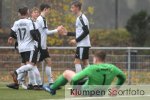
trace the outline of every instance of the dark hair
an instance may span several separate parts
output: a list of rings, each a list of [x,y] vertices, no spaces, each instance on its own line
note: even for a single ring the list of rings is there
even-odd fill
[[[78,0],[76,0],[72,2],[71,5],[75,5],[74,6],[79,8],[80,11],[82,7],[82,3]]]
[[[106,56],[106,52],[102,51],[99,51],[95,53],[94,56],[101,60],[101,61],[105,61]]]
[[[28,14],[28,7],[24,6],[20,8],[19,7],[18,12],[23,16]]]
[[[42,11],[46,8],[50,8],[51,7],[47,4],[41,4],[40,7],[41,12]]]

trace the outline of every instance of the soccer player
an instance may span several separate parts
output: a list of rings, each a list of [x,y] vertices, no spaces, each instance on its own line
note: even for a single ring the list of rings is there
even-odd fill
[[[47,35],[49,35],[60,32],[62,30],[62,26],[57,27],[57,29],[52,30],[48,30],[47,22],[45,17],[48,15],[50,7],[48,4],[41,4],[40,6],[41,14],[37,19],[37,23],[39,27],[39,29],[41,36],[41,47],[40,54],[41,54],[39,58],[39,61],[43,61],[44,60],[47,64],[45,68],[45,71],[48,78],[48,82],[49,84],[53,83],[52,74],[51,68],[52,62],[47,49]]]
[[[37,29],[39,28],[37,23],[36,22],[37,18],[39,17],[40,13],[39,9],[37,7],[33,7],[30,12],[31,14],[31,18],[30,19],[32,20],[32,24],[33,24],[35,30],[39,30]],[[42,83],[43,85],[41,78],[40,73],[37,67],[37,65],[35,65],[35,68],[34,66],[33,70],[35,74],[36,82],[38,85],[38,86],[42,88]],[[34,79],[33,79],[31,71],[28,71],[29,82],[28,85],[27,89],[33,89],[33,87]],[[41,33],[37,32],[37,37],[39,38],[39,42],[35,41],[35,44],[38,49],[42,48],[40,47],[40,43],[41,39],[40,34]]]
[[[125,82],[126,78],[124,73],[117,67],[114,65],[106,63],[105,62],[106,53],[102,51],[98,51],[100,52],[95,53],[93,59],[93,63],[95,64],[91,65],[90,65],[80,72],[78,73],[74,73],[76,72],[69,70],[67,70],[54,82],[55,83],[49,86],[44,86],[43,88],[47,91],[51,93],[49,94],[55,95],[56,93],[57,88],[66,84],[68,83],[66,82],[70,82],[72,86],[73,85],[78,85],[78,83],[86,77],[88,77],[88,78],[84,84],[83,83],[82,88],[87,86],[88,85],[111,85],[111,84],[115,77],[119,78],[118,79],[117,83],[115,84],[117,85],[121,85]]]
[[[37,49],[35,47],[35,40],[38,40],[35,37],[35,33],[36,33],[34,28],[33,27],[32,21],[28,19],[29,11],[27,7],[21,7],[18,12],[19,12],[20,16],[20,19],[14,23],[13,27],[11,29],[10,38],[9,36],[8,42],[10,42],[13,38],[17,39],[18,45],[18,49],[22,59],[22,63],[24,63],[24,65],[23,65],[19,68],[13,72],[11,72],[12,78],[13,76],[14,83],[7,85],[7,87],[15,89],[18,89],[19,87],[20,81],[21,83],[23,76],[24,78],[24,72],[31,71],[32,77],[33,75],[35,89],[37,85],[35,78],[35,75],[33,71],[34,65],[36,64],[37,58]]]
[[[71,36],[75,36],[77,38],[72,40],[71,39],[70,44],[77,44],[76,54],[75,55],[75,59],[74,64],[75,62],[75,68],[76,72],[80,72],[82,69],[81,65],[81,61],[83,61],[83,66],[85,67],[89,65],[88,58],[89,60],[89,49],[91,46],[89,32],[89,22],[87,18],[81,11],[82,3],[78,1],[73,1],[71,5],[71,10],[73,13],[74,14],[77,16],[76,22],[75,26],[76,24],[76,32],[67,32],[66,28],[62,34],[63,35]]]

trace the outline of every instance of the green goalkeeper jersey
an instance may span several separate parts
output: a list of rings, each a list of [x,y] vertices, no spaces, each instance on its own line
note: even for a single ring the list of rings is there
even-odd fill
[[[110,64],[102,63],[104,64],[98,64],[90,65],[87,67],[82,71],[76,74],[72,79],[71,84],[73,85],[77,85],[78,83],[78,82],[87,77],[88,79],[84,85],[111,85],[111,84],[115,77],[119,78],[118,79],[116,85],[121,85],[125,82],[126,78],[124,73],[122,72],[124,71],[122,71],[114,65]]]

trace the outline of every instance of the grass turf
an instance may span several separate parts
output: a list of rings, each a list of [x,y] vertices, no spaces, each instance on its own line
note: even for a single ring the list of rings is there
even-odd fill
[[[6,84],[2,83],[0,83],[0,100],[53,100],[55,99],[64,100],[65,97],[63,96],[65,95],[64,88],[58,91],[57,90],[57,95],[53,96],[52,97],[49,93],[42,90],[41,91],[29,90],[25,90],[21,88],[18,90],[10,89],[6,87]],[[65,100],[150,100],[150,95],[148,96],[139,96],[135,97],[137,96],[133,97],[111,97],[113,98],[109,97],[108,98],[106,97],[107,98],[103,97],[105,98],[98,97],[88,98],[90,97],[86,98],[87,97],[83,98],[80,98],[80,97],[69,99],[69,98]]]
[[[6,87],[6,84],[0,84],[0,100],[35,100],[50,99],[60,99],[64,98],[64,89],[57,91],[57,95],[53,96],[52,96],[47,92],[46,92],[43,90],[38,91],[32,90],[25,90],[20,88],[19,90],[10,89]]]

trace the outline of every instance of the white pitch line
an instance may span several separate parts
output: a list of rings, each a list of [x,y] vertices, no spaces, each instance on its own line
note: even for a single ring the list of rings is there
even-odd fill
[[[140,96],[142,95],[139,95],[135,96],[123,96],[109,97],[89,97],[77,98],[73,98],[59,99],[40,99],[43,100],[81,100],[92,99],[90,100],[95,99],[104,99],[117,98],[121,98],[134,97],[150,97],[150,95],[146,95]]]

